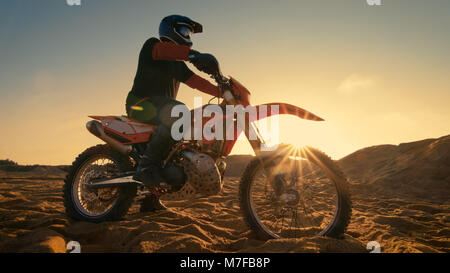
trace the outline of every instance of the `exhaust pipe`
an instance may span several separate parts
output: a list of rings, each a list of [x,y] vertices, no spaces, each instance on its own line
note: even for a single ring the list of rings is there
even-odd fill
[[[110,137],[106,135],[102,127],[101,123],[95,120],[94,120],[87,122],[86,126],[89,132],[101,139],[111,146],[114,149],[126,155],[130,154],[132,150],[132,146],[130,145],[125,145],[118,142],[114,140]]]

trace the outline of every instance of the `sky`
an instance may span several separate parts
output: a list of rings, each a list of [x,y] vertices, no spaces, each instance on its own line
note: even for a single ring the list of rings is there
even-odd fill
[[[0,142],[0,159],[7,158],[23,164],[70,164],[84,149],[101,142],[84,128],[89,115],[125,115],[125,99],[134,79],[139,51],[146,39],[156,36],[160,20],[168,14],[183,14],[203,24],[205,32],[193,36],[194,49],[216,55],[223,72],[236,78],[252,92],[251,103],[286,102],[304,108],[323,118],[326,122],[314,122],[286,116],[280,117],[280,141],[300,146],[307,145],[318,147],[336,160],[364,147],[382,144],[396,144],[429,138],[435,138],[450,134],[450,53],[450,0],[382,0],[382,6],[369,6],[365,0],[321,1],[282,0],[278,1],[254,0],[207,1],[203,0],[158,1],[142,0],[81,0],[81,6],[68,6],[65,0],[0,0],[0,119],[2,126]],[[211,98],[182,85],[177,98],[193,108],[194,96],[202,96],[205,103]],[[250,154],[252,149],[243,139],[236,144],[232,154]]]

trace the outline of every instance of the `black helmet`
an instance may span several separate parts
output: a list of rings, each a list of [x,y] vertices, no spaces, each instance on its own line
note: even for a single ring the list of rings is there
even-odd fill
[[[177,44],[184,45],[191,47],[192,43],[190,35],[193,33],[202,33],[202,25],[194,21],[187,17],[179,15],[171,15],[164,18],[161,22],[159,28],[159,35],[162,40],[166,40],[171,41]]]

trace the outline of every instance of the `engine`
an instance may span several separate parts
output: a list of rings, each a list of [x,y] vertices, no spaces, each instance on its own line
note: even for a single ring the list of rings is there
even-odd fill
[[[186,182],[187,177],[184,171],[184,168],[181,166],[172,162],[167,164],[163,170],[163,175],[165,180],[170,182],[173,191],[178,191],[183,187]]]
[[[206,154],[192,150],[186,149],[181,152],[182,156],[182,160],[180,162],[184,171],[181,175],[179,171],[179,166],[175,165],[171,167],[169,165],[164,169],[168,176],[174,176],[174,180],[167,180],[172,181],[176,184],[181,182],[183,185],[178,191],[167,194],[163,196],[163,199],[168,200],[182,200],[209,196],[217,194],[222,190],[223,183],[220,171],[212,157]],[[177,190],[174,184],[174,190]],[[173,175],[169,173],[173,171]]]

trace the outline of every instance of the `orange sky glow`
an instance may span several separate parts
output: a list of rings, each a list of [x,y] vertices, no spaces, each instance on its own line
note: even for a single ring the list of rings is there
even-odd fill
[[[167,14],[181,13],[203,23],[205,32],[194,37],[194,49],[214,54],[220,61],[223,73],[235,77],[252,92],[252,103],[285,102],[299,106],[325,119],[325,122],[314,122],[286,116],[280,117],[280,141],[302,146],[307,145],[317,147],[337,159],[363,147],[381,144],[395,144],[450,134],[450,68],[449,1],[384,1],[382,7],[369,6],[363,1],[278,1],[250,1],[223,2],[216,1],[190,1],[190,5],[183,5],[186,1],[139,1],[127,3],[120,1],[93,1],[79,7],[69,7],[63,3],[27,4],[10,1],[0,12],[0,114],[3,126],[0,150],[0,159],[8,158],[23,164],[70,164],[84,149],[101,142],[84,128],[89,115],[125,115],[125,98],[132,84],[140,48],[146,39],[157,34],[158,21]],[[202,96],[204,103],[211,98],[182,84],[177,99],[193,108],[194,96]],[[232,154],[250,154],[252,148],[242,139],[235,147]]]

